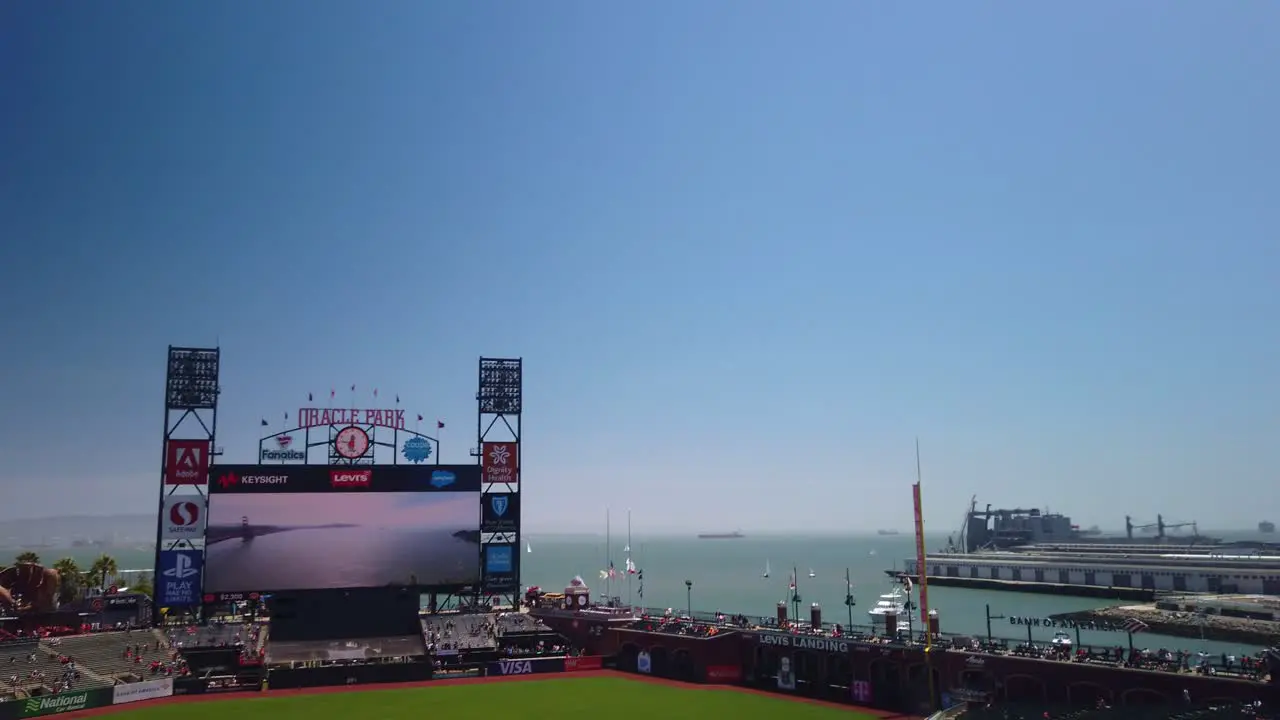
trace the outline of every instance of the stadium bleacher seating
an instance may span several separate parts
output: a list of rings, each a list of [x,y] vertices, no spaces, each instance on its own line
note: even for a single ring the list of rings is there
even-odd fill
[[[428,650],[437,653],[487,649],[491,650],[497,648],[497,620],[494,614],[474,614],[451,613],[423,617],[421,621],[424,639],[427,644]]]
[[[511,633],[544,633],[553,632],[550,628],[534,617],[526,613],[514,612],[507,612],[497,615],[497,627],[499,636]]]
[[[82,672],[85,682],[100,685],[108,685],[122,681],[127,682],[137,678],[145,678],[148,663],[154,660],[167,660],[170,652],[161,648],[164,638],[158,631],[139,630],[130,632],[114,632],[66,637],[41,642],[42,663],[60,662],[60,658],[71,658]],[[94,686],[87,683],[84,687]]]

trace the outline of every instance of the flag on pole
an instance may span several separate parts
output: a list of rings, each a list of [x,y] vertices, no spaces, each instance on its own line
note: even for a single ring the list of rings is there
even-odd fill
[[[437,429],[443,429],[445,428],[445,424],[443,421],[437,420]]]
[[[265,427],[269,425],[265,418],[261,418],[261,426]]]
[[[332,401],[334,399],[336,394],[336,390],[333,388],[331,388],[330,397]]]
[[[313,395],[312,393],[308,393],[308,402],[312,402],[313,400]]]
[[[354,392],[356,390],[356,386],[357,385],[353,384],[350,389],[351,389],[351,392]]]
[[[417,422],[422,422],[424,418],[423,415],[419,414],[417,416]]]
[[[378,397],[378,388],[375,387],[373,390],[373,395],[375,398]]]
[[[627,574],[637,574],[637,569],[635,565],[629,557],[625,561],[625,566]]]
[[[395,403],[398,405],[400,402],[400,398],[398,394],[396,394],[395,397]]]

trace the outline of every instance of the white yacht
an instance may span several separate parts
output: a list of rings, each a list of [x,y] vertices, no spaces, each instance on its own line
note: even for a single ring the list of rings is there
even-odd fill
[[[868,610],[868,614],[874,616],[881,616],[889,614],[904,615],[906,611],[905,604],[905,594],[899,589],[895,587],[890,593],[886,594],[880,595],[878,600],[875,606]]]
[[[1060,632],[1056,632],[1051,642],[1054,648],[1069,649],[1074,645],[1071,637],[1068,633],[1059,631]]]

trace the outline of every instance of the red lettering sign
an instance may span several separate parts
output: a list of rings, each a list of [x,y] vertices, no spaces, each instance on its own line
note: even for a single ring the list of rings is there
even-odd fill
[[[518,480],[518,442],[484,442],[482,446],[481,460],[482,474],[482,483],[496,483],[515,484]]]
[[[367,488],[371,485],[372,470],[331,470],[331,486],[335,488]]]
[[[165,485],[204,485],[207,481],[209,466],[209,440],[168,440],[166,448],[166,460],[163,481]]]
[[[740,681],[742,678],[742,671],[740,666],[732,665],[718,665],[714,666],[707,666],[706,671],[706,678],[708,682],[715,683],[731,683]]]
[[[586,657],[566,657],[565,662],[565,672],[571,672],[580,671],[599,670],[603,667],[602,663],[603,659],[601,656],[588,656]]]
[[[405,410],[395,409],[300,408],[297,415],[299,428],[322,426],[338,426],[357,425],[378,426],[406,430]]]

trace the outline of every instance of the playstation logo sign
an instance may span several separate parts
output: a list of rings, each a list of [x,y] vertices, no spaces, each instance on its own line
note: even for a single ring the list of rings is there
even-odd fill
[[[156,589],[158,605],[162,607],[188,607],[200,604],[202,595],[200,577],[201,579],[203,558],[200,550],[167,550],[160,553],[160,570]]]
[[[163,571],[163,575],[170,578],[185,579],[198,574],[200,571],[195,567],[195,563],[188,554],[178,555],[175,559],[174,566]]]

